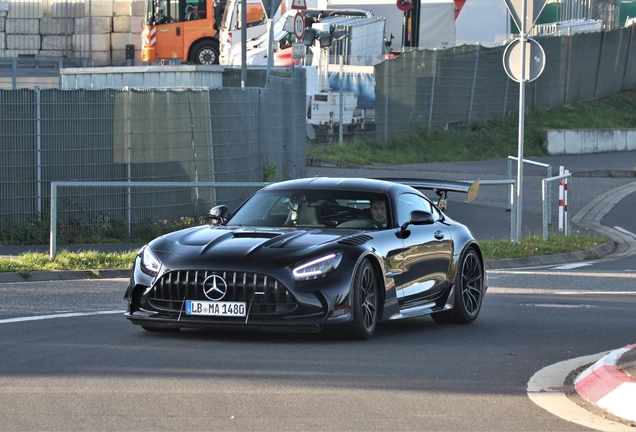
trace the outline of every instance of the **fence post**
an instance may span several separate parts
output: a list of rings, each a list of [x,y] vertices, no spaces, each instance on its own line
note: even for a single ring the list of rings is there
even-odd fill
[[[601,65],[604,49],[605,36],[605,32],[603,30],[601,33],[601,38],[597,62],[597,71],[595,79],[594,100],[594,101],[598,100],[598,95],[599,79],[600,75]]]
[[[57,214],[57,194],[58,188],[56,182],[51,182],[51,191],[50,218],[50,258],[53,259],[56,253],[56,236]]]
[[[473,76],[471,90],[469,106],[468,118],[468,122],[472,122],[472,116],[474,101],[474,96],[476,87],[476,83],[478,67],[479,63],[480,45],[478,44],[475,51],[475,58]]]
[[[126,106],[127,112],[127,136],[126,138],[127,142],[126,147],[127,145],[126,177],[128,182],[132,182],[131,163],[132,165],[131,144],[131,137],[132,133],[131,122],[131,89],[127,88],[127,102]],[[126,190],[126,222],[129,236],[132,232],[132,191],[129,186]]]
[[[548,240],[548,202],[547,197],[548,183],[546,179],[542,179],[542,198],[543,204],[542,202],[543,212],[543,240],[546,241]]]
[[[564,225],[564,182],[562,178],[559,182],[559,202],[558,225],[558,231],[563,231]],[[559,176],[562,176],[564,173],[564,167],[560,166],[559,172]]]
[[[568,213],[569,215],[568,208],[568,190],[569,178],[567,177],[569,174],[569,170],[565,170],[564,173],[567,176],[564,180],[564,217],[565,231],[565,235],[568,236],[571,234],[571,230],[569,218]]]
[[[34,89],[35,102],[36,108],[36,154],[37,198],[37,209],[38,217],[41,217],[43,208],[42,205],[43,198],[42,191],[42,167],[41,150],[42,140],[41,133],[42,135],[41,120],[41,96],[40,89],[37,85]]]
[[[432,122],[434,102],[435,84],[436,80],[437,64],[437,57],[438,53],[437,49],[434,49],[433,54],[432,68],[431,83],[431,93],[429,105],[429,115],[428,128],[430,132],[432,126]]]
[[[64,61],[61,57],[58,61],[58,89],[62,90],[63,86],[62,75],[61,71],[64,67]],[[65,37],[66,44],[68,44],[67,39],[68,41],[68,36]],[[66,50],[68,53],[68,48]],[[64,21],[68,21],[68,18],[67,20]]]
[[[14,57],[12,60],[12,90],[17,90],[17,78],[18,72],[17,58]]]
[[[389,99],[389,73],[391,69],[388,65],[390,62],[384,62],[384,68],[383,68],[385,72],[384,77],[384,137],[383,142],[387,143],[388,139],[388,129],[389,125],[388,121]]]

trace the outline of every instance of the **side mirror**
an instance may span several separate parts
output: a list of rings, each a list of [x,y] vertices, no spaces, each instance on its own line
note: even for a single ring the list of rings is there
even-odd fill
[[[212,225],[220,225],[224,224],[227,220],[229,214],[229,210],[228,206],[224,205],[220,205],[214,207],[209,211],[208,216],[211,221]]]
[[[410,223],[414,225],[423,225],[434,224],[435,220],[432,214],[428,212],[420,210],[415,210],[410,213]]]
[[[420,210],[415,210],[410,213],[409,217],[409,221],[404,223],[401,227],[400,233],[400,237],[404,239],[409,237],[410,233],[406,228],[410,225],[427,225],[434,224],[435,220],[432,214],[428,212]]]

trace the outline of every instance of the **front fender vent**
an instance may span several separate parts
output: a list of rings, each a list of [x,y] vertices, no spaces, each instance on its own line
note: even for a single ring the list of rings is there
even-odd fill
[[[371,240],[372,240],[372,237],[368,235],[362,234],[358,235],[355,235],[341,240],[337,243],[341,244],[353,246],[358,246],[362,245]]]

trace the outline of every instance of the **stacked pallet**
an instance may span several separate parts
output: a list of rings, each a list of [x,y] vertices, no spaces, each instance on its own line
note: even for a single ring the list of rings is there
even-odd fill
[[[138,0],[54,0],[47,2],[40,0],[0,0],[0,57],[36,56],[43,57],[61,57],[91,59],[95,65],[119,65],[126,61],[126,45],[133,45],[135,61],[140,62],[141,36],[141,23],[144,14],[145,2]]]
[[[39,30],[40,19],[44,16],[43,2],[31,0],[18,3],[9,2],[5,8],[4,6],[6,16],[4,22],[4,56],[30,55],[34,55],[38,54],[41,47],[40,28]]]

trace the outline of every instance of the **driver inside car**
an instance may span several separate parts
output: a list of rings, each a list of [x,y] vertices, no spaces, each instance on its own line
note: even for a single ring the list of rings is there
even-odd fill
[[[380,197],[373,197],[370,203],[370,210],[372,218],[374,221],[385,227],[387,226],[387,221],[386,204],[384,199]]]

